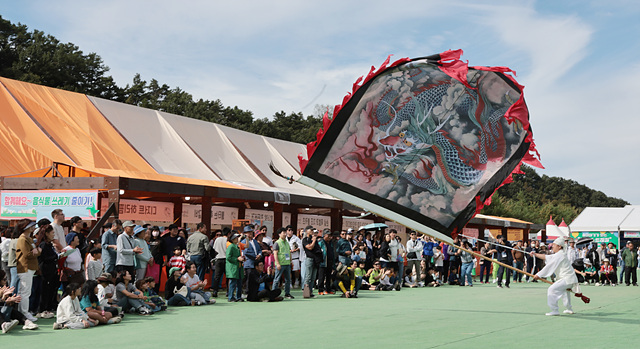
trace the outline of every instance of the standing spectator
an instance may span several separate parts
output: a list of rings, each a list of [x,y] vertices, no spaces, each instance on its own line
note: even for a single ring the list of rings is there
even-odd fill
[[[480,284],[489,283],[489,278],[491,271],[491,264],[492,264],[491,260],[492,254],[496,251],[493,249],[491,249],[491,245],[487,241],[482,248],[481,246],[480,254],[484,257],[481,262],[480,273]]]
[[[71,228],[69,233],[76,233],[79,239],[79,243],[78,248],[83,261],[85,260],[86,255],[88,252],[88,245],[84,231],[83,233],[84,223],[80,216],[75,216],[70,219]]]
[[[498,245],[496,245],[496,248],[498,256],[498,261],[507,265],[511,265],[510,257],[512,254],[508,252],[509,243],[502,235],[498,235]],[[502,280],[506,270],[505,287],[509,288],[510,281],[511,277],[511,269],[505,268],[504,266],[500,265],[498,269],[497,282],[498,283],[497,287],[502,289]]]
[[[347,232],[343,230],[340,233],[340,238],[337,243],[338,264],[339,262],[345,265],[349,265],[350,263],[352,251],[351,246],[346,238],[347,238]]]
[[[51,224],[40,227],[37,238],[42,253],[38,257],[38,265],[43,281],[39,312],[42,318],[52,318],[57,307],[57,291],[59,287],[59,276],[57,272],[58,262],[58,255],[53,244],[55,233]]]
[[[103,264],[101,260],[102,248],[94,248],[90,251],[91,259],[87,266],[86,274],[87,276],[87,280],[96,280],[103,272],[103,268],[104,268]]]
[[[136,259],[134,264],[136,269],[136,280],[141,280],[145,278],[146,274],[147,267],[149,263],[153,264],[153,259],[148,245],[147,240],[148,229],[139,225],[134,228],[134,236],[135,246],[140,248],[141,252],[135,254],[135,259]]]
[[[379,259],[382,264],[384,268],[390,267],[391,255],[390,247],[391,237],[389,233],[385,234],[379,252],[380,256]]]
[[[17,240],[16,251],[16,262],[17,274],[20,281],[19,295],[21,296],[21,300],[19,304],[19,311],[30,321],[35,322],[38,320],[33,315],[29,313],[29,298],[31,294],[34,274],[38,271],[38,257],[43,250],[36,246],[31,236],[36,227],[36,223],[28,219],[24,219],[19,221],[16,227],[18,231],[23,232]]]
[[[110,273],[114,271],[117,257],[116,248],[117,250],[117,241],[118,233],[121,227],[121,220],[115,220],[114,223],[108,223],[104,225],[109,229],[103,234],[101,241],[102,248],[103,252],[102,255],[104,267],[106,272]]]
[[[305,268],[305,276],[304,285],[307,289],[309,299],[310,298],[315,298],[313,290],[317,277],[318,268],[322,259],[322,251],[320,245],[317,243],[318,239],[318,235],[317,230],[315,230],[310,226],[306,226],[306,235],[302,242],[306,256],[304,268]]]
[[[195,263],[197,270],[197,274],[200,280],[204,281],[207,268],[209,261],[205,260],[205,257],[210,249],[207,227],[205,223],[202,222],[197,224],[195,232],[187,239],[186,245],[187,253],[191,254],[190,260]]]
[[[56,209],[51,212],[51,214],[53,221],[52,226],[54,230],[54,243],[53,241],[54,246],[58,252],[62,252],[63,248],[67,247],[65,236],[66,235],[62,224],[65,220],[65,216],[62,209]]]
[[[522,243],[522,240],[518,240],[516,245],[511,252],[513,260],[513,266],[520,271],[524,270],[524,264],[525,260]],[[513,277],[513,281],[516,282],[521,283],[523,274],[519,272],[515,272]]]
[[[418,275],[418,279],[421,272],[421,265],[420,261],[422,260],[423,245],[421,241],[417,239],[417,231],[410,231],[410,239],[407,243],[406,247],[407,255],[407,270],[413,273],[414,267],[416,272],[412,275]]]
[[[628,287],[631,283],[635,286],[638,286],[637,281],[637,275],[636,271],[638,263],[637,259],[638,257],[637,251],[632,242],[628,241],[626,246],[628,247],[622,251],[622,259],[624,260],[625,268],[624,267],[625,275],[625,283]]]
[[[427,269],[434,265],[432,259],[434,256],[434,250],[436,245],[438,245],[434,240],[433,238],[425,235],[426,240],[425,241],[422,246],[423,248],[422,254]]]
[[[436,245],[436,246],[434,250],[433,261],[433,265],[434,266],[430,267],[438,273],[438,279],[436,280],[443,280],[444,270],[444,253],[442,252],[442,248],[440,245]],[[423,260],[424,264],[425,262],[425,266],[423,269],[423,274],[427,274],[426,260]]]
[[[126,221],[123,223],[124,233],[119,235],[117,239],[116,267],[116,271],[121,272],[127,270],[133,279],[135,278],[135,254],[141,253],[142,249],[136,245],[133,237],[135,224],[130,221]]]
[[[11,234],[13,233],[13,229],[4,226],[0,226],[0,230],[2,231],[2,235],[0,245],[1,259],[1,263],[2,269],[9,278],[10,278],[10,272],[8,264],[9,257],[9,253],[11,241]],[[10,279],[9,280],[10,284]]]
[[[75,283],[81,285],[85,281],[82,271],[82,258],[79,249],[77,248],[79,244],[79,239],[76,233],[71,232],[64,237],[67,245],[63,250],[58,264],[62,263],[62,267],[60,273],[60,279],[65,290],[68,284]]]
[[[178,235],[178,226],[174,224],[170,224],[168,227],[169,233],[164,235],[162,238],[163,240],[164,250],[167,262],[169,261],[174,254],[174,249],[176,246],[180,247],[181,253],[182,255],[186,254],[186,240],[182,237]],[[170,267],[167,263],[166,268],[167,275],[168,275]]]
[[[238,240],[240,236],[237,232],[233,231],[229,241],[230,243],[226,251],[226,274],[228,282],[228,289],[227,294],[229,302],[239,302],[243,301],[242,296],[242,289],[240,283],[241,277],[242,263],[245,257],[241,255],[238,245]]]
[[[268,228],[265,226],[263,226],[259,228],[261,232],[264,236],[263,241],[265,243],[270,247],[274,246],[273,245],[273,240],[272,238],[268,236]]]
[[[534,241],[531,241],[529,245],[525,247],[525,252],[526,269],[527,273],[531,274],[535,274],[534,267],[535,260],[533,256],[532,258],[531,252],[536,252]],[[525,278],[527,282],[531,281],[529,276],[528,274]]]
[[[179,268],[181,272],[183,275],[186,271],[186,259],[182,254],[182,250],[179,246],[175,246],[174,249],[174,255],[169,260],[167,264],[170,269],[173,268]]]
[[[471,287],[473,286],[472,281],[472,271],[474,264],[475,259],[473,255],[461,249],[458,249],[457,254],[460,260],[461,264],[461,269],[460,286],[465,286],[465,284]],[[463,239],[462,244],[465,249],[471,250],[472,246],[466,239]]]
[[[591,249],[588,251],[586,259],[587,257],[591,262],[595,269],[598,270],[600,269],[600,261],[602,260],[599,253],[597,249],[597,245],[593,245]]]
[[[333,262],[333,247],[331,243],[333,240],[331,231],[328,229],[324,229],[322,238],[317,240],[322,252],[323,257],[319,267],[318,274],[318,294],[322,295],[333,294],[331,291],[331,277]]]
[[[160,236],[160,231],[158,227],[154,226],[151,230],[151,236],[149,242],[149,247],[151,254],[153,258],[153,263],[149,263],[147,266],[147,271],[146,276],[153,277],[156,282],[155,283],[154,291],[158,294],[160,287],[160,276],[161,268],[165,266],[164,255],[164,249],[163,240]]]
[[[617,275],[618,257],[618,251],[615,244],[613,242],[609,242],[607,246],[607,248],[605,252],[605,258],[608,258],[610,264],[613,269],[615,274]]]
[[[277,288],[282,277],[284,277],[285,298],[290,299],[295,299],[290,293],[291,283],[291,257],[289,244],[286,240],[286,231],[282,228],[278,229],[279,238],[273,245],[274,262],[276,267],[275,276],[273,283],[273,289]]]
[[[399,270],[399,266],[398,257],[400,250],[400,244],[397,238],[397,231],[394,229],[390,229],[389,234],[390,238],[389,245],[390,254],[389,265],[397,274]]]
[[[262,252],[259,242],[253,239],[254,231],[249,225],[244,228],[246,236],[244,255],[246,259],[243,266],[244,268],[244,276],[243,280],[248,280],[248,277],[251,270],[255,268],[256,263],[262,259]]]
[[[213,297],[218,297],[218,291],[220,287],[223,275],[225,273],[226,265],[227,236],[230,231],[226,228],[222,230],[222,235],[216,238],[213,245],[213,249],[216,254],[214,269],[214,275],[212,284],[213,292]]]
[[[567,256],[570,263],[571,264],[572,264],[578,259],[579,255],[579,251],[576,249],[574,240],[570,240],[572,241],[569,241],[569,246],[567,250]]]
[[[287,240],[290,246],[291,257],[292,275],[292,281],[295,285],[299,285],[304,281],[300,279],[301,263],[300,254],[301,256],[302,240],[298,236],[294,234],[294,228],[289,224],[286,228]]]

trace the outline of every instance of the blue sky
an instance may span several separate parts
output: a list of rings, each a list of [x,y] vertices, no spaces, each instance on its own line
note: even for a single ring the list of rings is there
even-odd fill
[[[75,43],[86,53],[95,52],[101,56],[118,84],[124,86],[139,72],[146,81],[154,78],[173,87],[179,87],[198,98],[219,99],[225,104],[252,111],[256,117],[269,117],[279,111],[313,114],[315,104],[332,105],[340,103],[356,79],[384,61],[389,53],[396,58],[425,56],[451,49],[463,49],[470,65],[507,66],[518,72],[517,80],[524,85],[536,142],[546,169],[538,173],[572,179],[611,196],[622,198],[634,204],[640,204],[640,156],[636,155],[640,147],[640,120],[635,103],[640,85],[640,1],[421,1],[394,3],[387,1],[334,1],[312,2],[287,0],[226,2],[218,1],[75,1],[20,1],[0,0],[0,13],[4,18],[53,35],[62,41]]]

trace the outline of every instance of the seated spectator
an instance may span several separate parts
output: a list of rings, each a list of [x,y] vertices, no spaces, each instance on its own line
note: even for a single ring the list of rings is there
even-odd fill
[[[356,277],[360,277],[362,281],[361,284],[360,289],[369,289],[369,285],[368,281],[367,272],[365,269],[365,265],[366,261],[362,259],[361,259],[353,270]]]
[[[209,304],[215,304],[216,300],[210,296],[212,296],[210,292],[204,292],[207,284],[206,280],[202,282],[197,274],[197,265],[193,262],[189,261],[186,265],[187,273],[182,276],[181,279],[182,283],[188,288],[190,289],[190,298],[196,300],[196,305]]]
[[[335,287],[343,293],[341,297],[346,298],[358,298],[357,295],[362,283],[362,278],[356,277],[354,271],[350,268],[343,264],[339,263],[336,269],[336,274]]]
[[[407,269],[406,271],[405,269],[405,275],[404,280],[403,287],[415,288],[418,287],[418,280],[414,274],[413,270],[411,270]]]
[[[98,321],[99,324],[109,324],[118,323],[121,321],[121,317],[117,316],[115,318],[111,312],[107,311],[101,307],[97,296],[98,290],[98,282],[95,280],[87,280],[83,286],[80,298],[80,306],[91,319]]]
[[[608,258],[603,258],[603,264],[600,270],[600,283],[596,283],[596,286],[608,284],[615,287],[617,282],[615,270],[610,264]]]
[[[184,256],[182,254],[182,249],[180,246],[176,246],[175,248],[174,246],[174,255],[170,258],[169,262],[169,266],[170,268],[177,267],[181,269],[181,273],[184,274],[185,272],[186,260]]]
[[[123,311],[133,310],[142,315],[149,315],[153,313],[150,308],[145,305],[144,300],[147,298],[131,283],[132,277],[128,270],[124,270],[116,280],[116,289],[117,305],[123,308]]]
[[[113,282],[113,276],[109,273],[103,273],[97,278],[98,286],[98,293],[97,295],[100,306],[104,308],[112,305],[116,303],[116,302],[113,298],[115,291],[115,286]],[[118,314],[116,313],[114,316]]]
[[[79,284],[75,283],[71,283],[65,287],[65,296],[58,305],[57,310],[56,321],[53,325],[53,330],[62,329],[82,329],[92,327],[97,325],[98,321],[91,319],[82,309],[79,302],[79,298],[81,294],[81,288]]]
[[[148,287],[143,293],[149,301],[153,302],[155,305],[161,307],[165,311],[167,303],[166,300],[157,294],[155,290],[156,282],[154,277],[150,276],[145,278],[148,285]]]
[[[247,300],[251,302],[266,301],[271,302],[282,301],[281,290],[278,288],[273,291],[270,287],[270,282],[272,282],[275,272],[271,266],[265,274],[264,269],[264,262],[260,260],[261,261],[256,262],[255,267],[249,271],[248,280],[248,291]]]
[[[36,324],[26,318],[23,313],[18,310],[18,306],[21,300],[21,295],[14,295],[15,288],[7,286],[7,275],[4,270],[0,270],[0,318],[2,333],[7,333],[17,325],[19,324],[23,324],[23,329],[28,330],[34,330],[38,328]]]
[[[434,267],[435,266],[430,266],[425,275],[425,280],[424,278],[425,286],[428,287],[438,287],[442,285],[442,283],[438,274],[438,273]]]
[[[379,285],[380,281],[380,279],[382,276],[381,262],[377,261],[375,261],[373,265],[373,268],[369,270],[365,276],[366,277],[368,277],[370,287],[368,288],[371,290],[375,290],[377,285]]]
[[[380,278],[380,282],[375,288],[375,290],[380,291],[391,291],[393,290],[400,291],[401,287],[400,282],[395,276],[392,268],[385,268]]]
[[[184,285],[181,281],[182,272],[180,267],[172,267],[169,272],[168,279],[165,285],[165,296],[167,300],[168,305],[177,306],[196,305],[196,299],[191,300],[189,296],[190,296],[190,289]]]
[[[137,280],[135,283],[136,288],[140,291],[145,298],[143,301],[146,306],[153,312],[155,313],[164,310],[166,310],[166,306],[161,305],[157,305],[149,299],[146,295],[148,291],[149,287],[148,281],[144,280],[146,279],[140,279],[142,280]]]

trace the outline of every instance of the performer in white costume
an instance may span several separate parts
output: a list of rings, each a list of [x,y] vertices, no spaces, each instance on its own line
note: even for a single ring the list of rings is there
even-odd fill
[[[571,304],[570,289],[577,293],[578,281],[575,272],[568,259],[566,252],[567,247],[565,237],[560,237],[553,242],[552,247],[553,255],[548,255],[531,252],[531,256],[537,258],[545,260],[545,267],[536,274],[534,279],[538,280],[544,277],[548,277],[555,273],[557,281],[550,286],[547,293],[548,298],[548,302],[551,312],[545,314],[551,316],[559,315],[558,301],[562,298],[565,309],[564,314],[574,314]]]

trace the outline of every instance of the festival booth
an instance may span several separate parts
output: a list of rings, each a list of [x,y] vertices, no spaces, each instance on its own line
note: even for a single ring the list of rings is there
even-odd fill
[[[583,238],[592,238],[594,243],[606,243],[613,242],[618,248],[620,245],[620,224],[631,214],[634,209],[630,205],[622,208],[588,207],[583,210],[573,221],[570,225],[571,237],[577,240]],[[632,222],[630,221],[630,227]]]
[[[635,246],[640,245],[640,206],[625,206],[633,208],[633,209],[624,219],[619,226],[620,247],[624,246],[627,241],[633,241]]]

